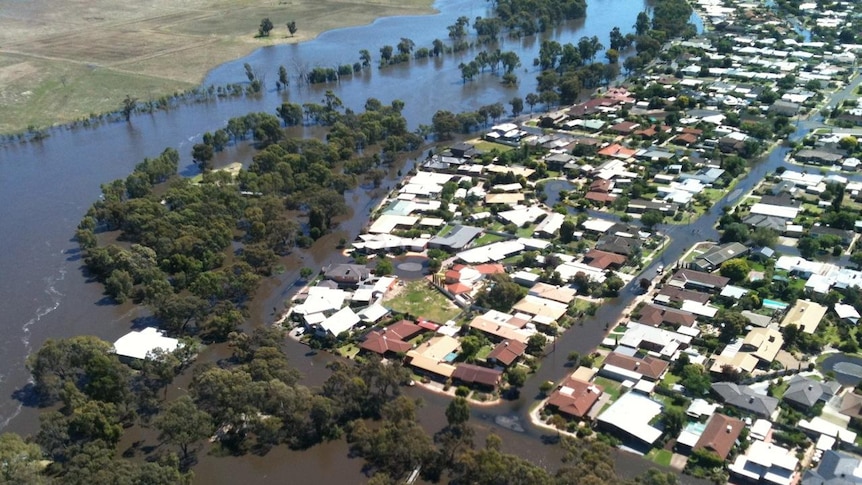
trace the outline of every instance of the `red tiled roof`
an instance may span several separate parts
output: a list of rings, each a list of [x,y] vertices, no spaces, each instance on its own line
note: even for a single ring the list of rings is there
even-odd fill
[[[720,414],[713,414],[707,425],[693,449],[706,449],[714,452],[719,455],[722,459],[726,458],[740,434],[744,426],[743,421]]]
[[[588,200],[604,203],[611,202],[615,200],[617,196],[602,192],[588,192],[584,197]]]
[[[548,404],[555,407],[562,413],[568,414],[572,416],[580,418],[587,414],[591,408],[602,394],[603,390],[600,386],[579,380],[570,377],[555,391],[549,397]]]
[[[618,144],[612,144],[596,152],[600,155],[623,158],[628,158],[632,156],[636,153],[636,150],[630,149]]]
[[[482,367],[471,364],[462,363],[457,365],[451,377],[466,383],[476,383],[491,387],[494,387],[498,385],[502,376],[502,372],[498,370]]]
[[[387,335],[392,336],[393,335],[402,340],[408,340],[422,331],[421,327],[413,322],[408,320],[400,320],[400,321],[386,327],[381,331]]]
[[[601,269],[605,269],[614,264],[621,265],[625,263],[627,259],[626,256],[594,249],[590,249],[584,256],[584,261],[589,266]]]
[[[473,289],[471,287],[459,282],[458,283],[450,284],[446,286],[447,290],[451,293],[455,295],[463,294],[468,293]]]
[[[506,272],[504,267],[502,264],[494,263],[489,264],[480,264],[474,268],[481,274],[486,275],[497,274],[501,274]]]
[[[693,144],[697,142],[697,137],[692,134],[680,134],[673,139],[673,143],[678,145],[682,144],[685,145],[689,145]]]
[[[419,327],[420,327],[427,330],[435,331],[435,332],[439,329],[439,325],[433,322],[424,319],[420,319],[417,323]]]
[[[460,271],[459,271],[451,269],[446,271],[444,276],[446,281],[452,283],[460,281]]]
[[[515,340],[505,340],[496,346],[486,357],[487,360],[495,360],[503,365],[508,366],[515,362],[526,350],[526,344]]]
[[[641,359],[614,352],[612,352],[605,358],[604,365],[611,365],[632,371],[635,371],[652,380],[656,380],[665,372],[669,365],[668,362],[648,356]]]
[[[393,352],[397,353],[406,352],[412,348],[412,344],[399,339],[394,335],[391,336],[375,330],[368,333],[365,340],[360,344],[360,348],[366,350],[377,353],[382,355],[388,352]]]

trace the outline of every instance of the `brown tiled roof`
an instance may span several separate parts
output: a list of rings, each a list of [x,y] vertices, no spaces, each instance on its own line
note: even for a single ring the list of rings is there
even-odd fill
[[[515,340],[505,340],[497,345],[486,357],[487,360],[494,360],[506,366],[510,365],[526,351],[526,344]]]
[[[697,142],[697,137],[692,134],[683,133],[683,134],[678,135],[671,141],[675,144],[680,145],[689,145],[693,144]]]
[[[603,391],[602,387],[583,381],[575,379],[570,377],[555,391],[551,395],[548,400],[548,404],[555,407],[561,412],[579,418],[585,416],[601,395]]]
[[[617,197],[614,195],[602,192],[589,192],[584,196],[588,200],[605,203],[614,201]]]
[[[630,133],[641,125],[637,123],[627,121],[623,121],[614,125],[609,128],[612,131],[619,133],[625,134]]]
[[[382,355],[391,352],[397,353],[406,352],[412,348],[412,344],[399,339],[394,335],[387,335],[376,330],[368,333],[365,340],[360,344],[360,348],[369,351]]]
[[[641,310],[641,316],[636,320],[640,323],[648,325],[657,326],[663,324],[667,324],[675,326],[691,326],[695,323],[696,317],[691,313],[671,308],[651,304],[647,304]]]
[[[457,366],[451,378],[467,383],[474,383],[481,384],[486,386],[493,387],[498,385],[502,375],[501,371],[471,364],[462,363]]]
[[[422,331],[421,327],[413,322],[408,320],[401,320],[384,328],[382,332],[390,336],[394,336],[402,340],[408,340]]]
[[[706,304],[709,301],[710,295],[705,293],[678,288],[670,286],[664,286],[658,294],[660,296],[667,296],[671,301],[682,302],[686,300],[694,301],[702,304]]]
[[[601,269],[605,269],[614,264],[621,265],[625,263],[627,259],[626,256],[614,253],[594,249],[590,249],[584,256],[584,260],[589,266]]]
[[[460,271],[455,271],[457,270],[450,269],[445,272],[445,280],[450,283],[454,283],[460,281],[461,275],[460,276]]]
[[[715,288],[717,289],[725,286],[729,283],[730,279],[719,275],[704,272],[688,269],[681,269],[676,271],[670,281],[678,281],[686,284],[691,283],[700,286]]]
[[[498,263],[490,263],[488,264],[481,264],[476,266],[475,269],[481,274],[486,275],[506,273],[505,269],[503,265]]]
[[[605,358],[604,365],[611,365],[640,373],[645,377],[655,380],[659,378],[666,370],[669,364],[668,362],[648,356],[641,359],[614,352],[612,352]]]
[[[472,289],[471,287],[459,282],[457,283],[450,284],[446,286],[447,290],[454,295],[457,295],[465,293],[469,293]]]
[[[593,181],[590,185],[590,191],[602,192],[606,193],[610,190],[612,183],[610,180],[598,179]]]
[[[717,413],[712,415],[705,429],[693,449],[695,450],[704,449],[714,452],[719,455],[722,459],[726,458],[740,434],[744,426],[743,421]]]

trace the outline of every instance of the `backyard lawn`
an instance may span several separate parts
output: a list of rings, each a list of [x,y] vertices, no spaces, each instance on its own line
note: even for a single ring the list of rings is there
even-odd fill
[[[665,466],[670,466],[671,460],[673,455],[672,452],[664,449],[652,449],[646,456],[646,458],[660,465]]]
[[[384,299],[384,305],[396,312],[407,313],[417,318],[422,317],[438,323],[443,323],[454,318],[460,313],[460,309],[424,280],[408,282],[405,287],[399,287],[390,298]]]

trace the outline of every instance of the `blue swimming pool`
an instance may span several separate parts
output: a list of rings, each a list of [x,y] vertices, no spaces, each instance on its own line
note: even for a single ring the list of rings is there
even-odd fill
[[[453,352],[451,352],[444,357],[444,360],[447,362],[453,362],[456,358],[458,355],[457,353]]]
[[[766,308],[778,310],[782,310],[787,308],[788,304],[783,302],[767,299],[763,299],[762,304]]]

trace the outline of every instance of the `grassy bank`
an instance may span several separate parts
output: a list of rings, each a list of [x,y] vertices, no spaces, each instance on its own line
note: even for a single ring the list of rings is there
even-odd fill
[[[209,70],[223,63],[246,55],[258,47],[280,43],[294,43],[313,38],[322,32],[341,27],[366,24],[381,16],[431,13],[432,0],[370,0],[346,1],[324,0],[269,1],[263,0],[191,0],[180,5],[169,0],[157,0],[142,3],[129,0],[93,0],[84,8],[74,2],[0,0],[0,92],[0,134],[22,132],[30,126],[41,128],[119,109],[126,94],[144,101],[170,96],[198,85]],[[256,38],[257,30],[263,17],[269,17],[276,26],[268,38]],[[289,36],[285,23],[292,20],[296,22],[298,29],[294,36]]]

